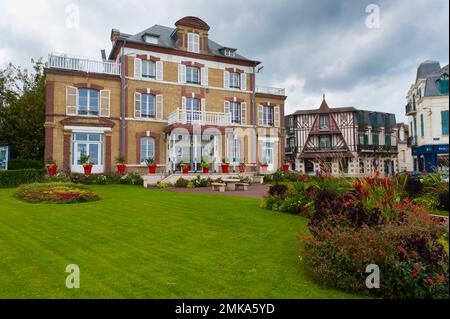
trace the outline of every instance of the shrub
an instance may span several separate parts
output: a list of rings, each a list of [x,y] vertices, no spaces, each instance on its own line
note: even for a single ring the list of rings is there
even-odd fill
[[[177,188],[186,188],[188,185],[189,181],[181,177],[175,182],[174,186]]]
[[[406,179],[405,186],[405,190],[407,193],[409,197],[414,197],[420,195],[423,191],[423,185],[419,178],[413,178],[409,176]]]
[[[246,183],[251,184],[252,182],[252,180],[250,176],[247,176],[241,175],[240,174],[239,179],[241,183]]]
[[[424,195],[414,198],[413,201],[414,204],[423,206],[431,210],[433,210],[438,209],[440,205],[440,201],[439,200],[436,196],[428,194],[424,194]]]
[[[449,211],[449,190],[447,189],[441,189],[443,190],[439,190],[437,195],[439,203],[439,204],[438,208],[442,210]]]
[[[205,187],[209,186],[210,182],[208,179],[202,178],[199,174],[195,179],[188,183],[188,184],[192,184],[192,187]]]
[[[33,169],[39,169],[44,168],[44,165],[43,161],[31,159],[10,159],[8,162],[8,169],[11,170]]]
[[[132,172],[118,178],[120,178],[120,184],[137,185],[143,185],[143,180],[140,174],[136,172]]]
[[[280,196],[282,197],[285,193],[287,190],[287,186],[279,184],[275,184],[277,185],[270,186],[269,190],[269,194],[272,196],[276,196],[274,195]]]
[[[46,169],[25,169],[21,170],[16,170],[0,171],[0,188],[12,187],[16,187],[22,184],[32,183],[41,181],[44,177],[46,173]]]
[[[121,179],[124,176],[113,174],[92,174],[88,175],[84,174],[74,173],[69,176],[70,181],[74,183],[77,183],[89,185],[93,184],[97,185],[116,184],[123,183]]]
[[[15,195],[19,199],[29,203],[52,203],[65,204],[78,203],[98,200],[99,198],[97,194],[82,186],[69,183],[32,183],[34,184],[25,185],[19,188]]]

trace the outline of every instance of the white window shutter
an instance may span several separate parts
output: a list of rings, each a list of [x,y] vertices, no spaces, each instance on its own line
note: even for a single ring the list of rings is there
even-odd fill
[[[135,58],[134,61],[134,77],[137,78],[141,78],[142,74],[142,60],[138,58]]]
[[[230,113],[230,102],[228,101],[224,101],[224,113]]]
[[[185,83],[186,81],[186,66],[182,64],[179,64],[178,67],[178,82],[181,83]]]
[[[135,93],[134,113],[134,115],[135,118],[140,118],[141,116],[141,94],[139,93]]]
[[[105,117],[109,117],[110,115],[110,90],[101,90],[100,93],[100,116]]]
[[[228,71],[224,71],[224,88],[229,88],[229,73]]]
[[[263,107],[264,106],[260,105],[258,107],[258,125],[261,126],[263,125]]]
[[[185,110],[186,108],[186,97],[184,96],[182,96],[182,110]]]
[[[156,80],[161,81],[163,80],[163,62],[161,61],[157,61],[156,64]]]
[[[208,69],[207,67],[203,67],[202,69],[201,67],[201,85],[204,86],[208,86]]]
[[[204,112],[206,111],[206,100],[207,99],[203,98],[201,100],[201,111]]]
[[[240,77],[240,81],[241,89],[242,91],[246,91],[247,90],[246,83],[247,85],[246,81],[246,77],[247,78],[245,73],[241,73]]]
[[[242,102],[241,105],[241,124],[246,125],[247,123],[247,104],[246,102]]]
[[[156,119],[158,120],[162,120],[163,118],[163,95],[156,95]]]
[[[188,33],[187,36],[187,50],[191,52],[193,51],[193,35],[192,33]]]
[[[280,108],[279,106],[275,106],[274,109],[274,127],[280,127]]]
[[[66,114],[69,115],[76,115],[77,113],[77,88],[75,87],[67,86],[66,89]]]

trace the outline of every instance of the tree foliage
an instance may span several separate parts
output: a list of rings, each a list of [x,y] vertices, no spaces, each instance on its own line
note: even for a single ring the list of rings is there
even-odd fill
[[[13,155],[18,158],[39,159],[43,159],[44,143],[45,99],[45,80],[43,72],[44,65],[42,60],[33,61],[33,73],[27,70],[12,64],[7,65],[5,69],[0,69],[0,140],[7,143],[13,147]]]

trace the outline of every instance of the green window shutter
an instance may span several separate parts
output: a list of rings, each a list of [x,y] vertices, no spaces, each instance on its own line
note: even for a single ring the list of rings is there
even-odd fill
[[[373,115],[372,118],[372,127],[376,127],[377,125],[377,115]]]
[[[364,136],[364,145],[368,145],[368,136],[366,133]]]
[[[391,146],[391,135],[385,135],[385,143],[387,146]]]
[[[420,114],[420,127],[421,133],[420,131],[421,137],[424,137],[424,119],[423,114]]]
[[[441,79],[438,81],[438,85],[440,93],[441,94],[449,94],[449,80],[447,79]]]
[[[443,111],[441,111],[441,119],[442,135],[449,135],[449,111],[447,110]]]
[[[379,144],[379,138],[378,134],[373,134],[372,138],[373,142],[372,144],[378,146]]]

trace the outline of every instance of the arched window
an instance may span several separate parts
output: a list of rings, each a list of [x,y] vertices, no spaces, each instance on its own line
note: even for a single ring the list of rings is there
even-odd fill
[[[155,159],[155,143],[153,138],[149,137],[144,137],[140,139],[140,160],[141,164],[144,164],[146,159],[149,158]]]

